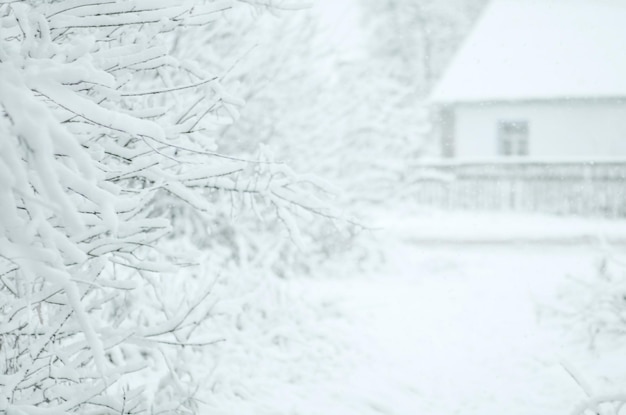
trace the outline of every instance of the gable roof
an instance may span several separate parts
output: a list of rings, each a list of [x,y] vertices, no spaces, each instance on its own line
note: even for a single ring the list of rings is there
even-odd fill
[[[626,97],[626,0],[493,0],[484,11],[480,19],[431,95],[431,99],[436,102],[478,102],[520,100],[540,100]]]

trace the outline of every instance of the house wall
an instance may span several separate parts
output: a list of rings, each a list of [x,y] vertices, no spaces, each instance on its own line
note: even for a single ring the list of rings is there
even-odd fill
[[[616,102],[571,102],[559,103],[546,103],[466,104],[454,106],[454,155],[459,158],[477,158],[498,156],[497,126],[499,121],[516,121],[527,120],[529,129],[529,157],[615,157],[626,156],[626,105]]]

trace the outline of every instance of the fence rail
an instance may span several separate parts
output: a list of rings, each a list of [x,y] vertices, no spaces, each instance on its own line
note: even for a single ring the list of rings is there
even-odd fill
[[[569,161],[547,160],[503,160],[466,161],[441,161],[421,162],[412,168],[417,200],[420,205],[443,209],[470,210],[520,211],[591,216],[621,217],[626,216],[626,160],[575,160]]]

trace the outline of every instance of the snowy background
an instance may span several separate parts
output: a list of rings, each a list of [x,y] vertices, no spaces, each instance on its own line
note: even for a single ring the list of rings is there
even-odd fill
[[[456,163],[439,159],[445,123],[430,95],[490,2],[486,0],[194,0],[0,0],[0,412],[8,415],[107,414],[407,415],[420,414],[619,414],[626,399],[626,362],[623,357],[626,328],[626,233],[623,162],[616,153],[611,161],[532,158]],[[558,26],[561,13],[582,16],[583,3],[549,0],[560,6],[546,19]],[[481,181],[490,174],[501,174],[484,189]],[[602,6],[617,7],[615,0],[602,0]],[[502,9],[513,0],[494,0]]]

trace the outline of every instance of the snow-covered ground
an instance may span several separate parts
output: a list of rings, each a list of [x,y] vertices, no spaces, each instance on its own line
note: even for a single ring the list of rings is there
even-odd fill
[[[574,342],[552,311],[569,277],[587,277],[594,275],[600,253],[598,246],[577,237],[610,231],[615,238],[626,236],[624,223],[613,222],[505,216],[487,217],[464,215],[437,218],[439,224],[453,223],[459,232],[437,228],[435,220],[398,218],[389,221],[381,236],[386,242],[387,264],[372,275],[297,281],[295,285],[309,300],[332,305],[333,314],[320,324],[329,327],[326,341],[338,346],[337,352],[309,366],[302,382],[276,384],[269,405],[276,414],[376,414],[403,415],[426,414],[568,414],[587,397],[579,384],[586,382],[594,392],[605,391],[620,372],[626,373],[626,361],[602,366],[583,340]],[[437,244],[430,246],[417,230],[428,228]],[[473,245],[458,244],[466,238],[458,236],[472,228]],[[536,241],[550,235],[548,246]],[[576,237],[577,244],[569,243],[565,236]],[[487,227],[497,223],[497,232]],[[481,228],[485,243],[480,243]]]
[[[626,241],[626,223],[614,221],[555,218],[540,216],[456,214],[426,216],[408,213],[388,218],[376,236],[387,261],[378,268],[356,276],[344,273],[262,283],[246,296],[252,300],[236,314],[237,329],[225,335],[226,341],[215,346],[211,371],[202,384],[214,384],[205,400],[214,413],[310,415],[365,415],[464,414],[553,415],[570,413],[590,395],[620,392],[620,386],[626,385],[626,362],[621,358],[620,335],[605,343],[596,341],[596,349],[591,351],[587,323],[603,316],[584,306],[593,293],[574,279],[597,283],[599,268],[609,246],[619,253],[621,245],[604,244],[605,240]],[[558,309],[578,310],[581,318],[567,319]],[[215,329],[228,325],[227,320],[219,320]]]
[[[461,243],[465,244],[476,243],[480,244],[495,243],[555,243],[561,245],[599,243],[606,242],[621,244],[626,243],[626,221],[596,218],[562,217],[540,214],[483,213],[470,212],[405,211],[401,216],[390,217],[381,214],[373,221],[381,230],[396,237],[416,243]]]
[[[371,364],[380,376],[372,377],[383,389],[404,390],[404,400],[385,401],[384,394],[376,399],[386,403],[390,414],[413,414],[425,411],[441,414],[466,413],[502,413],[531,414],[541,407],[544,414],[557,414],[568,410],[584,396],[573,381],[559,365],[561,344],[541,326],[533,299],[549,299],[552,290],[566,273],[578,271],[592,263],[590,256],[570,250],[554,250],[458,248],[428,249],[406,246],[395,259],[398,273],[362,282],[352,292],[350,300],[355,310],[367,310],[368,314],[359,319],[375,338]]]

